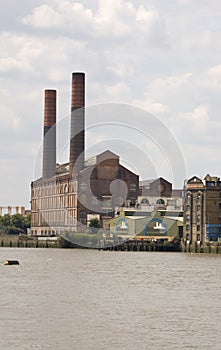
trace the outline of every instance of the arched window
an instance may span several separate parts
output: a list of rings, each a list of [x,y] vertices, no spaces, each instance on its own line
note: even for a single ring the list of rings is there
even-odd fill
[[[198,192],[197,195],[197,203],[200,204],[201,200],[201,192]]]
[[[186,200],[188,204],[190,204],[191,198],[191,194],[189,192],[186,197]]]
[[[146,198],[142,198],[141,203],[141,204],[145,205],[149,205],[149,200]]]
[[[163,199],[158,199],[156,202],[156,204],[160,205],[164,205],[165,203]]]

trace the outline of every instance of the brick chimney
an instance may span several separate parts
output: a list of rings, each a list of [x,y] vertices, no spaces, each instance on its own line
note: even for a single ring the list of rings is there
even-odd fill
[[[56,90],[45,90],[44,101],[44,130],[43,153],[43,172],[42,177],[45,179],[53,177],[56,173]]]
[[[84,168],[84,162],[85,140],[85,80],[85,73],[81,73],[72,73],[72,89],[71,112],[71,124],[70,147],[70,166],[69,164],[70,175],[76,174]]]

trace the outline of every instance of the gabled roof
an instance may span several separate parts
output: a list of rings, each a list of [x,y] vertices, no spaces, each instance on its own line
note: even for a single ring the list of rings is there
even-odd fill
[[[125,170],[131,174],[132,174],[137,177],[139,177],[140,176],[136,174],[127,168],[120,164],[119,160],[119,156],[109,150],[107,150],[103,152],[97,155],[96,155],[96,162],[93,161],[95,158],[95,157],[91,157],[90,159],[93,160],[90,162],[85,162],[86,166],[85,168],[80,171],[80,174],[87,174],[87,172],[91,172],[92,170],[92,169],[96,168],[97,164],[99,164],[105,160],[116,159],[118,163],[119,169],[121,169]]]
[[[96,156],[96,163],[99,163],[106,160],[111,159],[118,159],[119,161],[119,156],[109,150],[107,150],[103,152]]]
[[[187,183],[188,184],[199,184],[197,183],[202,184],[203,184],[203,182],[199,177],[195,176],[194,176],[188,180]]]
[[[170,182],[165,179],[161,177],[154,179],[143,180],[139,182],[139,186],[145,188],[150,188],[150,185],[156,182],[163,183],[161,182],[166,183],[168,183],[166,184],[173,185]]]

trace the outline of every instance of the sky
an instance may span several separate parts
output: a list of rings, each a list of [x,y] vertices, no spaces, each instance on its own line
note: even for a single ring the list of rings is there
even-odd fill
[[[182,187],[184,180],[194,175],[203,177],[208,173],[221,176],[221,163],[219,159],[221,144],[221,25],[220,21],[221,5],[220,0],[89,0],[74,1],[68,0],[0,0],[0,155],[1,159],[0,206],[16,205],[30,207],[30,184],[41,171],[41,164],[37,160],[41,154],[43,113],[43,90],[52,88],[58,90],[58,128],[65,124],[67,136],[69,132],[68,121],[70,110],[70,81],[72,72],[84,71],[86,75],[86,120],[90,119],[90,126],[86,133],[87,156],[109,149],[118,154],[124,164],[141,175],[142,179],[162,176],[174,183],[174,188]],[[111,124],[111,113],[105,125],[96,125],[96,114],[100,106],[104,106],[103,112],[107,111],[111,103],[115,103],[113,113],[118,114],[118,104],[128,105],[127,124],[117,128],[117,122]],[[68,143],[63,140],[58,155],[58,161],[68,161]],[[175,163],[179,164],[181,156],[185,165],[179,173],[174,176],[173,168]],[[134,117],[133,108],[146,111],[146,116],[137,113],[137,125],[130,120]],[[155,119],[161,125],[157,138],[150,121]],[[175,158],[171,161],[168,149],[177,148]],[[145,131],[145,137],[141,135],[141,130]]]

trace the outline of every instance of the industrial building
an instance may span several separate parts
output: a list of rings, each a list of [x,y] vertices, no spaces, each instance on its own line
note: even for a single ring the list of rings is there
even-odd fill
[[[139,187],[138,206],[141,210],[155,211],[159,209],[166,210],[178,210],[183,211],[183,190],[179,189],[172,189],[172,183],[161,177],[160,178],[140,181]]]
[[[221,238],[221,183],[220,178],[208,174],[203,180],[196,176],[194,176],[187,181],[185,185],[184,217],[184,235],[183,237],[185,245],[192,244],[196,244],[200,245],[209,242],[218,242]]]
[[[117,216],[109,221],[110,232],[116,234],[125,238],[126,239],[137,236],[144,237],[148,238],[153,241],[161,240],[172,240],[175,238],[182,238],[183,232],[183,211],[170,211],[166,210],[148,211],[136,210],[130,209],[126,209],[119,212]]]
[[[89,219],[94,216],[98,217],[103,228],[105,221],[113,217],[117,206],[135,206],[139,192],[139,176],[120,164],[119,156],[108,150],[96,156],[94,163],[88,165],[85,161],[85,73],[72,73],[72,79],[71,117],[70,136],[70,155],[69,162],[61,165],[56,164],[56,134],[57,94],[56,90],[46,90],[44,102],[44,127],[43,162],[42,177],[36,180],[31,183],[31,214],[32,218],[31,227],[31,235],[53,235],[59,234],[64,231],[74,231],[83,232],[87,226]]]

